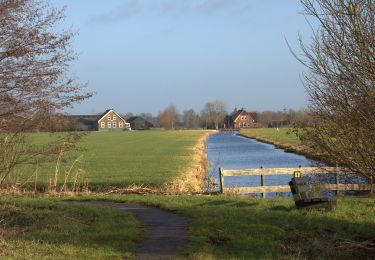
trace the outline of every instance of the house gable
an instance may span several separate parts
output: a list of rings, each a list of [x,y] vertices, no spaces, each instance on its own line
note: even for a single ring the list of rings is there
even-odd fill
[[[244,110],[245,109],[241,109],[237,111],[232,115],[233,128],[246,128],[253,127],[255,122],[254,121],[253,114]]]
[[[100,116],[99,117],[97,121],[99,131],[108,130],[119,130],[130,129],[130,127],[129,123],[127,123],[125,119],[120,116],[117,112],[112,109],[108,109]]]
[[[126,122],[126,120],[121,117],[117,112],[112,109],[107,109],[103,114],[99,116],[98,122],[102,121],[106,116],[112,112],[113,113],[124,122]]]

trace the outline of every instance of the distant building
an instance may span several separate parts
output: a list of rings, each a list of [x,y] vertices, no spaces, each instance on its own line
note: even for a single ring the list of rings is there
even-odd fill
[[[229,124],[230,128],[238,129],[243,128],[249,128],[256,127],[256,114],[254,113],[248,112],[243,109],[243,108],[233,112],[231,116],[229,118]]]
[[[97,122],[98,130],[101,131],[116,131],[127,130],[131,130],[130,125],[126,120],[122,118],[119,114],[112,109],[107,109],[103,114],[98,117]]]
[[[65,130],[70,130],[89,131],[97,131],[98,129],[97,121],[98,119],[98,115],[72,115],[66,117],[71,120],[73,122],[71,127],[68,129]]]
[[[153,124],[149,122],[142,117],[136,116],[134,116],[129,118],[126,120],[130,123],[131,129],[136,130],[148,130],[153,127]]]

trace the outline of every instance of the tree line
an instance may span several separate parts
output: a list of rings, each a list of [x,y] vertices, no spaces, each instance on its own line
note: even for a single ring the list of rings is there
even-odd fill
[[[175,105],[170,105],[165,108],[155,116],[151,113],[142,113],[137,115],[152,123],[156,127],[168,129],[210,129],[229,128],[228,118],[236,112],[237,108],[232,111],[229,111],[226,104],[222,101],[213,101],[211,102],[207,102],[202,110],[198,112],[193,109],[187,109],[180,112]],[[281,111],[251,111],[254,117],[256,127],[289,127],[297,125],[311,126],[314,122],[307,109],[285,109]],[[126,119],[136,115],[132,113],[126,113],[124,116]]]

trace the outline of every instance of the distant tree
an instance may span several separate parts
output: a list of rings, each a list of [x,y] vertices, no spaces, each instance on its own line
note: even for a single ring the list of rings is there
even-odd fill
[[[301,137],[304,142],[319,151],[326,153],[331,160],[345,166],[369,179],[375,176],[375,45],[375,4],[373,0],[301,0],[306,16],[311,17],[318,23],[317,29],[313,31],[312,42],[306,46],[301,39],[302,57],[296,57],[310,70],[304,77],[304,82],[310,98],[310,108],[312,117],[316,123],[313,127],[305,128]]]
[[[261,112],[261,124],[265,127],[270,127],[272,126],[273,112],[271,111],[265,111]]]
[[[178,123],[179,114],[177,109],[174,105],[170,105],[161,112],[160,112],[158,117],[158,121],[161,127],[163,127],[167,129],[174,129],[176,126],[177,121]]]
[[[275,112],[273,116],[273,120],[275,125],[273,126],[280,127],[283,125],[284,117],[284,113],[282,111],[279,111]]]
[[[135,115],[131,112],[128,112],[124,114],[124,118],[127,119],[128,119],[134,116]]]
[[[59,10],[51,7],[47,1],[37,0],[6,0],[0,2],[0,184],[17,164],[41,162],[45,158],[55,155],[64,147],[73,147],[78,136],[73,134],[68,135],[43,146],[35,147],[24,132],[34,130],[36,125],[42,125],[54,119],[53,115],[57,111],[90,97],[93,93],[81,93],[82,85],[77,84],[72,78],[67,76],[69,63],[76,58],[70,46],[74,33],[67,31],[61,31],[57,25],[64,17],[64,10]]]
[[[198,114],[192,109],[188,109],[190,110],[186,110],[183,112],[182,119],[184,127],[189,128],[197,128],[199,127],[201,122],[200,123],[200,118]]]
[[[157,120],[158,122],[157,118],[154,117],[152,113],[140,113],[139,116],[143,118],[147,121],[153,124],[154,126],[158,124]]]
[[[221,101],[213,101],[215,102],[210,102],[206,103],[204,108],[202,111],[202,118],[205,122],[206,124],[206,128],[207,128],[211,125],[216,129],[218,129],[220,123],[223,123],[227,114],[227,107],[225,103]]]

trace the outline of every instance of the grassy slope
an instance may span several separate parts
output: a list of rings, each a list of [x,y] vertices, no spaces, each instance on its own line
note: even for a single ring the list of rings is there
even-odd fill
[[[295,134],[291,132],[289,128],[253,128],[251,129],[241,129],[240,133],[247,136],[255,138],[257,138],[287,145],[300,145],[301,143],[299,139]]]
[[[110,209],[103,209],[92,205],[64,202],[59,198],[34,197],[18,197],[2,196],[0,200],[0,218],[1,222],[0,245],[0,257],[7,257],[19,259],[71,259],[75,258],[86,259],[120,259],[132,257],[136,243],[140,239],[141,233],[140,224],[133,216]]]
[[[127,186],[133,184],[141,185],[142,184],[157,187],[171,181],[180,175],[189,166],[193,153],[193,148],[206,131],[134,131],[130,132],[93,132],[84,137],[82,142],[82,146],[86,151],[81,152],[75,156],[83,155],[82,161],[76,165],[84,170],[91,188],[97,188],[113,186]],[[49,166],[43,166],[42,170],[38,177],[39,181],[46,184],[54,174],[56,162],[52,162]],[[49,134],[43,133],[34,135],[37,142],[41,142],[46,139],[50,138]],[[66,169],[70,166],[71,162],[65,165]],[[60,174],[60,182],[64,178]]]
[[[292,152],[304,155],[312,159],[324,162],[329,165],[331,165],[334,163],[328,157],[322,154],[317,152],[306,146],[302,144],[298,137],[288,128],[279,128],[278,130],[275,128],[255,128],[251,129],[241,129],[240,132],[243,136],[247,136],[258,140],[264,142],[273,144],[277,147],[283,149],[288,152]]]

